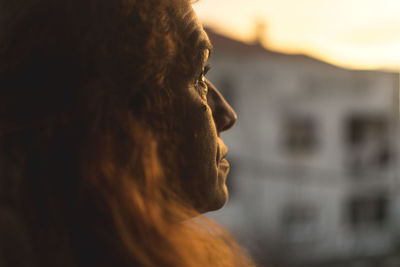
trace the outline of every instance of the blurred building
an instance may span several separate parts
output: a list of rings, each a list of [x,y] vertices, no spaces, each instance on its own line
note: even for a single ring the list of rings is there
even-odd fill
[[[212,68],[207,77],[212,81],[236,110],[239,118],[234,128],[222,135],[229,148],[228,158],[232,165],[228,183],[230,191],[230,200],[227,206],[210,216],[232,231],[260,262],[274,261],[289,265],[325,262],[387,255],[396,251],[400,238],[400,204],[397,154],[398,146],[398,101],[399,77],[398,73],[379,71],[359,71],[340,68],[304,55],[288,55],[269,51],[257,44],[246,44],[207,30],[215,50],[210,59]]]

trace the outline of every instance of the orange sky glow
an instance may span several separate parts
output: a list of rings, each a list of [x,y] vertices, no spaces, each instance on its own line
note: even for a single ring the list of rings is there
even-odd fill
[[[254,41],[256,25],[266,24],[263,44],[269,49],[285,53],[303,53],[343,67],[358,69],[379,69],[400,71],[400,0],[395,0],[201,0],[193,5],[202,23],[226,35],[247,42]]]

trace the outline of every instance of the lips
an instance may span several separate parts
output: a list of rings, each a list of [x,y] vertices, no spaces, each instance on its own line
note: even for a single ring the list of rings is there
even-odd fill
[[[230,165],[228,161],[225,158],[227,154],[228,150],[228,149],[221,139],[218,140],[218,141],[216,157],[216,164],[218,171],[218,177],[224,182],[227,177],[228,174],[230,169]]]
[[[217,165],[219,165],[222,161],[227,162],[225,158],[227,154],[228,150],[228,149],[221,139],[218,143],[217,147],[216,160]]]

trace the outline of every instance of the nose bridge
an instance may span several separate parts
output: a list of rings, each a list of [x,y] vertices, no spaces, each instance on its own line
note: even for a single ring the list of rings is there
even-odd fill
[[[213,116],[216,126],[218,133],[229,129],[233,126],[237,119],[237,114],[218,90],[211,82],[207,80],[208,90],[209,90],[207,98],[208,103],[212,111]]]

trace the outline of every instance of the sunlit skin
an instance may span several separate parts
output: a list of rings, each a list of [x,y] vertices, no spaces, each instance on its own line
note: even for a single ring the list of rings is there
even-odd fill
[[[225,204],[228,198],[228,191],[226,185],[226,181],[229,170],[229,162],[225,159],[228,149],[220,137],[220,133],[231,128],[236,121],[237,115],[218,90],[212,83],[205,78],[204,69],[210,55],[211,45],[207,35],[203,29],[192,9],[190,11],[193,20],[198,28],[201,32],[200,42],[206,43],[202,52],[202,63],[198,67],[199,73],[194,74],[194,80],[191,79],[185,87],[178,93],[180,101],[177,105],[177,109],[179,110],[178,119],[184,126],[184,138],[181,146],[183,158],[181,167],[183,190],[198,212],[204,212],[219,209]]]

